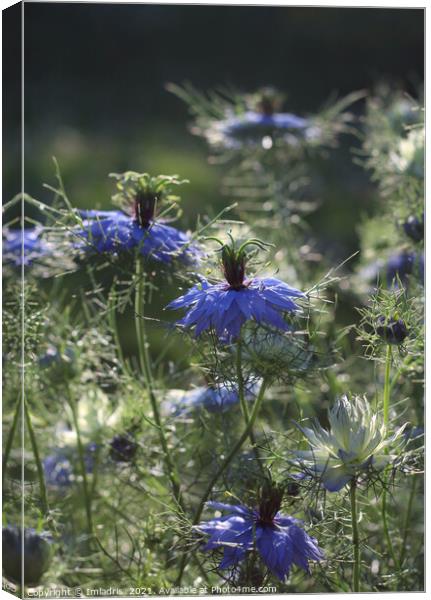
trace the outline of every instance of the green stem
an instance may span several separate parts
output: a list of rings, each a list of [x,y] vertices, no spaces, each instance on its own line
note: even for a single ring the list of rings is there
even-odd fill
[[[407,537],[408,535],[414,498],[415,498],[417,482],[417,477],[414,476],[408,503],[407,511],[404,522],[403,529],[403,538],[402,545],[399,562],[400,566],[403,564],[405,557]]]
[[[245,399],[244,388],[244,382],[242,372],[242,342],[240,336],[237,342],[236,365],[236,370],[238,385],[238,392],[241,408],[243,413],[247,424],[249,417],[249,413],[247,404]]]
[[[385,369],[384,392],[383,397],[383,416],[384,424],[387,428],[389,420],[390,394],[391,390],[390,377],[392,353],[391,345],[387,344],[386,356]]]
[[[157,427],[160,442],[164,455],[165,464],[168,472],[168,476],[171,483],[172,492],[176,502],[183,512],[185,508],[180,487],[179,477],[170,452],[157,401],[154,391],[152,370],[148,347],[145,319],[145,274],[139,256],[136,260],[135,314],[135,325],[138,345],[140,365],[144,378],[151,405],[153,415],[153,419]]]
[[[38,475],[39,484],[42,507],[43,515],[47,516],[49,512],[49,508],[45,481],[43,468],[38,448],[37,442],[32,423],[31,416],[28,409],[27,403],[25,398],[23,398],[23,402],[25,417],[28,429],[30,440],[35,461]]]
[[[351,517],[352,534],[353,556],[354,563],[353,566],[352,591],[355,592],[359,592],[360,590],[359,578],[360,572],[360,551],[359,542],[358,519],[357,511],[356,484],[356,480],[353,479],[350,486]]]
[[[382,518],[384,534],[387,546],[390,554],[394,562],[396,568],[399,570],[400,566],[394,550],[388,524],[387,513],[387,494],[388,476],[385,474],[383,486],[384,485],[382,496]]]
[[[388,427],[389,421],[389,414],[391,390],[392,389],[390,377],[392,358],[392,349],[389,343],[387,346],[386,352],[385,371],[383,401],[383,421],[386,428]],[[395,554],[389,530],[387,512],[387,494],[388,476],[384,474],[383,481],[384,479],[382,497],[382,519],[383,529],[387,547],[396,567],[399,569],[399,564]]]
[[[85,451],[82,442],[79,423],[77,415],[76,403],[68,386],[68,396],[69,404],[71,409],[73,422],[77,437],[78,457],[83,483],[84,500],[86,513],[88,532],[92,538],[94,535],[94,527],[92,515],[91,499],[89,487],[85,462]]]
[[[238,394],[242,411],[244,416],[245,424],[247,425],[249,421],[250,415],[245,394],[244,380],[242,372],[242,341],[240,336],[237,342],[236,364],[236,368],[238,387]],[[251,428],[249,434],[250,440],[257,463],[263,474],[265,474],[263,465],[256,442],[253,428]]]
[[[3,455],[2,466],[2,484],[3,486],[6,474],[7,465],[13,442],[18,422],[21,412],[21,393],[19,393],[18,398],[16,404],[14,415],[11,427],[9,431]]]
[[[226,470],[249,436],[260,409],[268,383],[263,379],[259,392],[248,421],[242,434],[209,482],[200,501],[192,523],[193,527],[198,524],[205,505],[211,493],[214,486]],[[182,557],[176,584],[178,586],[180,585],[188,556],[185,552]]]

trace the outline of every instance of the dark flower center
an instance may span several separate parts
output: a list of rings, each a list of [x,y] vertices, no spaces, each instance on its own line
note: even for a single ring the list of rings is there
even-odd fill
[[[236,290],[240,290],[244,288],[245,268],[246,256],[242,253],[236,253],[229,246],[224,246],[222,250],[222,261],[224,277],[229,284],[231,289]]]
[[[151,192],[139,191],[136,196],[134,202],[134,214],[135,220],[141,228],[147,228],[154,217],[156,207],[158,199],[158,195]]]
[[[377,320],[376,333],[388,344],[392,344],[397,345],[402,343],[408,335],[408,331],[404,321],[400,319],[396,319],[392,317],[388,319],[381,315]]]
[[[283,496],[283,490],[277,486],[266,485],[262,490],[258,513],[259,513],[258,521],[263,524],[273,524],[276,515],[280,509]]]
[[[271,116],[274,114],[275,110],[275,103],[273,98],[267,96],[263,96],[259,101],[257,106],[259,110],[263,115],[267,116]]]

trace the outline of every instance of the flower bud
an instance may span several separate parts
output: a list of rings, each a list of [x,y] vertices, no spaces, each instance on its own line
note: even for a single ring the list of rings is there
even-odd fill
[[[407,328],[403,320],[392,317],[388,319],[382,315],[378,317],[377,322],[376,332],[387,344],[398,345],[403,343],[408,334]]]
[[[37,585],[49,566],[51,559],[51,550],[52,538],[48,532],[37,533],[34,529],[26,528],[23,535],[21,528],[9,526],[3,527],[2,536],[3,569],[6,577],[16,583],[21,584],[23,578],[24,584],[32,586]],[[23,560],[22,551],[24,551],[24,562]]]
[[[136,454],[138,447],[138,445],[132,436],[128,433],[115,435],[110,442],[110,456],[114,461],[119,462],[132,462]]]
[[[424,216],[423,213],[421,219],[416,216],[410,216],[403,224],[403,228],[406,235],[416,242],[421,242],[424,238]]]

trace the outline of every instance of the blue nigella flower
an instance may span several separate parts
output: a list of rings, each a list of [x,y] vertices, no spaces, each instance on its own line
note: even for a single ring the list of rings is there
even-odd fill
[[[68,487],[71,485],[73,474],[72,466],[69,459],[63,454],[57,453],[48,455],[43,461],[43,466],[45,479],[47,486],[62,488]]]
[[[237,250],[233,239],[230,235],[232,244],[228,245],[213,237],[221,246],[221,260],[225,281],[211,284],[202,276],[200,282],[186,293],[169,304],[168,309],[190,308],[186,316],[177,323],[187,328],[193,328],[196,337],[205,331],[212,330],[222,342],[228,342],[238,337],[244,322],[254,319],[257,323],[269,325],[282,330],[288,330],[289,326],[281,315],[285,313],[295,313],[301,310],[293,299],[306,298],[304,293],[275,278],[261,277],[245,278],[245,268],[247,259],[246,248],[250,245],[262,247],[262,243],[257,240],[247,240]]]
[[[171,302],[167,307],[168,309],[190,308],[189,312],[177,323],[187,328],[194,328],[194,333],[196,337],[206,330],[212,329],[221,340],[229,341],[238,337],[245,321],[253,319],[259,323],[265,323],[278,329],[288,330],[289,326],[282,317],[283,313],[291,313],[300,311],[300,307],[295,303],[294,298],[304,298],[305,294],[281,281],[275,278],[255,277],[244,281],[242,287],[236,288],[225,282],[211,284],[204,278],[195,286],[184,295]]]
[[[308,120],[291,113],[280,112],[281,104],[281,98],[274,89],[265,88],[249,99],[247,110],[241,114],[227,114],[226,118],[214,122],[207,132],[207,137],[211,143],[235,149],[245,144],[251,145],[261,143],[266,150],[272,147],[272,138],[277,136],[287,142],[296,143],[298,135],[306,137],[309,133],[313,133],[313,128]]]
[[[420,280],[423,284],[424,278],[424,259],[423,254],[418,255],[416,252],[405,251],[392,255],[388,260],[386,266],[386,274],[388,286],[396,285],[398,278],[404,286],[406,285],[411,274],[417,272]]]
[[[208,387],[203,386],[183,393],[175,400],[168,400],[167,405],[170,413],[174,416],[183,415],[201,409],[205,410],[212,413],[224,412],[239,403],[238,389],[221,384],[216,386]],[[252,400],[255,396],[255,385],[246,386],[245,395],[247,400]]]
[[[83,228],[74,233],[84,241],[80,246],[86,250],[101,253],[115,253],[129,251],[138,248],[142,255],[164,263],[169,263],[177,257],[185,262],[192,262],[198,259],[200,254],[188,235],[181,231],[162,222],[151,219],[147,222],[128,215],[120,211],[108,211],[86,210],[79,213],[84,217]]]
[[[77,460],[76,456],[72,457],[67,451],[59,450],[49,455],[42,461],[43,465],[45,479],[48,486],[55,488],[63,489],[69,487],[72,483],[76,475],[76,468],[74,464]],[[87,473],[92,473],[95,465],[95,453],[97,449],[97,444],[91,443],[85,447],[84,461]]]
[[[211,537],[202,550],[224,550],[223,559],[219,565],[220,569],[234,568],[248,553],[256,548],[264,563],[272,573],[282,581],[287,577],[294,564],[309,573],[309,560],[320,561],[325,557],[319,546],[316,539],[308,535],[301,526],[302,522],[297,519],[279,512],[281,500],[279,497],[272,497],[262,501],[256,510],[243,505],[232,505],[216,502],[206,503],[209,507],[222,511],[228,511],[227,515],[215,518],[207,522],[201,522],[195,529]]]
[[[48,532],[37,533],[33,528],[25,528],[23,533],[21,528],[13,526],[7,526],[2,528],[2,545],[3,567],[5,577],[20,585],[23,577],[25,585],[36,586],[49,566],[51,560],[52,538]]]
[[[44,230],[42,226],[30,227],[32,228],[17,229],[3,228],[3,260],[17,267],[23,266],[29,266],[35,261],[51,253],[52,249],[50,244],[41,236]]]
[[[216,126],[223,139],[224,145],[234,148],[240,146],[241,142],[252,143],[259,139],[261,140],[264,136],[270,136],[281,133],[305,130],[309,126],[309,122],[305,119],[290,113],[280,113],[268,114],[252,111],[248,111],[239,116],[233,116],[221,122]]]

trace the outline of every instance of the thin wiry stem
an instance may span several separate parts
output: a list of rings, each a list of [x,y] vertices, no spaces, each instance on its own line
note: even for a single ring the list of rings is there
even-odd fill
[[[384,425],[388,428],[391,390],[391,383],[390,378],[392,358],[392,350],[390,344],[387,344],[386,354],[383,399],[383,417]],[[387,494],[388,476],[384,474],[384,485],[382,495],[382,519],[383,529],[387,547],[397,569],[399,570],[399,564],[393,546],[388,524],[387,509]]]
[[[88,482],[85,460],[85,452],[82,441],[77,411],[76,402],[68,385],[68,398],[69,404],[72,414],[72,418],[77,437],[78,457],[83,483],[83,491],[86,514],[88,532],[91,538],[94,536],[94,527],[92,514],[91,497]]]
[[[169,448],[156,397],[154,392],[153,379],[150,356],[149,355],[145,319],[145,274],[143,268],[142,260],[137,256],[136,263],[135,312],[135,323],[139,354],[140,366],[145,379],[145,383],[149,397],[153,415],[154,422],[157,428],[160,442],[163,452],[168,477],[170,481],[174,498],[179,508],[184,512],[184,506],[178,473],[172,458]]]
[[[359,535],[358,520],[357,507],[356,488],[357,488],[355,479],[353,479],[350,485],[351,520],[352,532],[353,558],[354,562],[353,567],[352,590],[354,592],[360,592],[360,558]]]
[[[401,567],[405,558],[407,538],[408,535],[411,518],[412,509],[413,505],[413,501],[416,495],[417,478],[418,477],[414,476],[409,498],[409,500],[404,522],[403,531],[402,545],[399,562]]]
[[[253,407],[248,421],[242,434],[209,482],[200,501],[193,520],[192,525],[194,526],[199,523],[204,507],[215,485],[220,478],[229,466],[249,436],[260,409],[267,386],[267,381],[263,380],[257,397]],[[183,553],[176,584],[178,586],[180,585],[187,560],[187,553]]]
[[[383,418],[385,426],[387,427],[389,420],[390,392],[391,392],[390,378],[390,374],[392,358],[392,350],[390,344],[387,344],[385,367],[384,395],[383,393]]]
[[[3,455],[2,466],[2,483],[4,486],[4,480],[6,475],[7,465],[14,438],[18,423],[21,412],[21,389],[18,394],[14,415],[11,427],[8,434]]]
[[[49,512],[49,508],[43,466],[41,461],[36,438],[32,423],[32,421],[25,397],[23,399],[24,412],[35,462],[37,471],[40,491],[41,501],[43,514],[47,516]]]
[[[246,425],[248,424],[250,417],[246,398],[245,397],[245,391],[244,380],[242,370],[242,341],[240,336],[237,342],[236,366],[238,389],[238,393],[241,407],[244,417]],[[250,428],[249,437],[259,468],[264,472],[263,464],[257,446],[253,428],[253,427]]]

